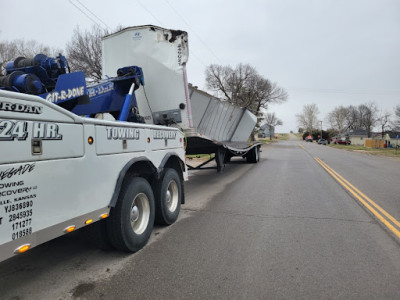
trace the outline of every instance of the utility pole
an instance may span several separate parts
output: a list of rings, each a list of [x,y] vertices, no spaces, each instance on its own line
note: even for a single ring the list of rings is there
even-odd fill
[[[322,121],[320,121],[321,125],[321,140],[323,138],[322,135]]]

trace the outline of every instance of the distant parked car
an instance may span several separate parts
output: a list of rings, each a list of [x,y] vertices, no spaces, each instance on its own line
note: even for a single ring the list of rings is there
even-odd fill
[[[313,142],[313,137],[310,135],[306,137],[305,140],[307,142]]]
[[[318,144],[327,145],[327,140],[323,139],[319,139],[318,142]]]
[[[334,142],[334,144],[349,145],[352,143],[350,142],[352,141],[348,140],[335,139]]]

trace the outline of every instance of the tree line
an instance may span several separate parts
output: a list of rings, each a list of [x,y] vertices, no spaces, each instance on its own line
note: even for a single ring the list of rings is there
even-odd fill
[[[100,80],[102,76],[101,58],[102,54],[101,45],[101,37],[110,33],[110,32],[102,30],[95,26],[90,30],[82,30],[78,27],[75,28],[71,39],[66,45],[66,49],[52,48],[42,44],[34,40],[27,41],[22,39],[17,39],[10,41],[0,41],[0,75],[5,74],[5,68],[7,63],[21,56],[31,58],[40,53],[48,56],[55,57],[66,52],[66,55],[71,71],[83,71],[86,77],[93,80]]]
[[[400,105],[397,105],[393,110],[393,112],[381,112],[375,102],[370,102],[356,106],[352,105],[346,106],[338,106],[328,113],[324,121],[323,122],[329,124],[329,131],[334,135],[350,131],[365,131],[370,138],[374,128],[377,128],[382,133],[389,131],[400,131]],[[296,115],[299,127],[299,132],[309,132],[309,133],[322,131],[322,121],[318,118],[319,112],[318,106],[315,104],[308,104],[303,106],[302,112]]]
[[[276,117],[274,113],[267,113],[268,105],[272,103],[282,103],[286,101],[288,96],[286,90],[280,87],[274,82],[264,77],[257,72],[256,68],[248,64],[239,63],[236,67],[211,64],[205,69],[206,85],[217,97],[243,108],[247,109],[258,116],[256,130],[263,123],[273,126],[282,125],[282,121]],[[102,79],[102,55],[101,38],[111,32],[105,31],[94,26],[91,30],[82,30],[78,27],[75,28],[71,39],[66,45],[66,57],[71,71],[83,71],[87,79],[96,81]],[[53,49],[37,42],[33,40],[29,41],[18,39],[11,41],[0,41],[0,75],[4,74],[6,63],[20,56],[31,57],[40,53],[54,57],[64,52],[62,49]],[[114,32],[121,30],[119,26]]]

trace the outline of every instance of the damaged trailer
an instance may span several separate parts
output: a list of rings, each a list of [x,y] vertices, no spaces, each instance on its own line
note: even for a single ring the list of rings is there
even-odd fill
[[[103,75],[109,75],[120,66],[136,64],[140,62],[145,78],[145,84],[142,89],[137,91],[136,97],[139,114],[147,124],[165,125],[179,128],[185,133],[186,141],[186,154],[209,154],[214,153],[218,171],[222,170],[225,163],[230,161],[233,156],[240,156],[246,158],[248,162],[258,163],[261,143],[255,142],[249,142],[249,138],[256,124],[257,118],[248,110],[234,106],[202,91],[188,83],[186,64],[189,58],[189,46],[187,32],[179,30],[172,30],[150,25],[126,28],[103,38]]]

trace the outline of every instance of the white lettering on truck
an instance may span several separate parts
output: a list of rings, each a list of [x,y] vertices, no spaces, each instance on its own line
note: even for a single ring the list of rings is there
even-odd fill
[[[176,137],[176,131],[168,131],[158,130],[154,130],[153,133],[153,138],[156,139],[175,139]]]
[[[134,128],[116,127],[108,127],[106,128],[107,134],[107,139],[111,140],[112,139],[116,140],[119,139],[121,140],[124,139],[138,140],[140,136],[140,132],[139,129]]]
[[[3,120],[5,121],[0,121],[0,141],[5,140],[13,140],[16,138],[19,140],[24,140],[26,139],[28,134],[27,131],[27,122],[22,121],[12,122],[14,121]]]
[[[32,137],[36,139],[51,140],[60,140],[62,139],[62,135],[58,133],[59,127],[57,124],[51,123],[34,123],[33,126],[33,130]]]
[[[28,137],[27,122],[21,121],[0,120],[0,141],[11,141],[15,139],[20,140],[24,140]],[[54,123],[48,123],[34,122],[32,128],[32,137],[36,139],[51,140],[62,140],[62,135],[58,133],[60,127]]]
[[[85,95],[84,94],[84,86],[80,86],[82,87],[78,87],[70,89],[58,91],[50,93],[46,96],[46,100],[53,103],[60,101],[68,100],[74,98]]]
[[[15,104],[13,103],[0,101],[0,110],[5,111],[17,112],[24,113],[37,114],[41,114],[42,112],[42,107],[33,105],[29,105],[17,103]]]

